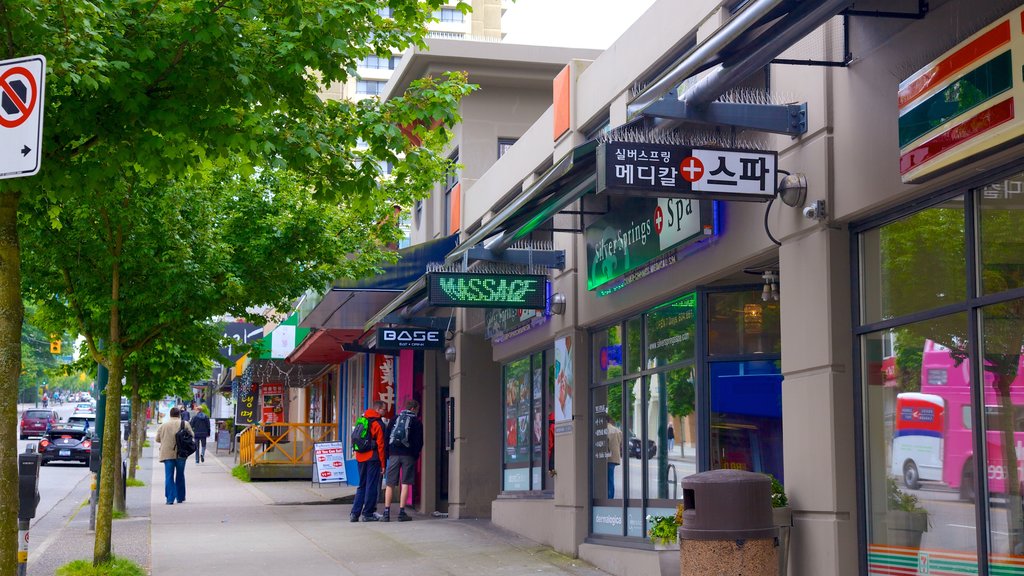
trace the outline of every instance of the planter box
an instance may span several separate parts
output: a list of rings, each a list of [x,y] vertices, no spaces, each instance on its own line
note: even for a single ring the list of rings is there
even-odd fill
[[[928,525],[928,513],[923,511],[911,512],[896,510],[891,510],[886,513],[885,523],[888,545],[912,548],[920,548],[923,533],[927,531]]]
[[[778,572],[779,576],[787,576],[790,536],[790,534],[793,523],[792,518],[792,509],[788,506],[785,507],[773,508],[773,523],[779,530],[779,543],[778,556],[779,568]]]

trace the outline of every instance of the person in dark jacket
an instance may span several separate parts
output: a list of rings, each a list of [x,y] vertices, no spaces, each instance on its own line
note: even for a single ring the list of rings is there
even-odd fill
[[[205,462],[205,456],[207,441],[211,433],[210,421],[206,411],[206,406],[201,406],[192,417],[190,423],[192,427],[196,444],[195,459],[196,463]]]
[[[372,522],[380,520],[380,515],[376,513],[376,506],[378,499],[380,482],[386,460],[386,440],[382,418],[382,414],[386,408],[386,403],[376,400],[371,408],[365,411],[363,417],[368,420],[368,432],[372,439],[372,448],[368,450],[355,452],[359,475],[359,485],[356,492],[350,514],[350,522],[358,522],[361,518],[363,522]]]
[[[410,398],[405,404],[405,409],[389,423],[387,432],[389,455],[385,474],[386,480],[383,521],[390,522],[390,505],[395,487],[401,482],[398,521],[408,521],[412,518],[405,512],[405,505],[408,501],[415,473],[415,466],[423,445],[423,427],[417,416],[420,404],[415,400]],[[407,421],[407,443],[396,440],[393,434],[395,429],[403,420]]]

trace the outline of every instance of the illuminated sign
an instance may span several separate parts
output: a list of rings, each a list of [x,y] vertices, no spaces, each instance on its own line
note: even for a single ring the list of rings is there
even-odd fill
[[[442,330],[422,328],[408,328],[404,327],[390,328],[379,327],[377,331],[376,338],[377,348],[382,350],[391,349],[442,349],[444,344],[444,335]]]
[[[434,272],[427,275],[428,280],[429,302],[432,306],[472,308],[476,307],[491,308],[545,309],[547,301],[547,277],[541,275],[492,274]]]

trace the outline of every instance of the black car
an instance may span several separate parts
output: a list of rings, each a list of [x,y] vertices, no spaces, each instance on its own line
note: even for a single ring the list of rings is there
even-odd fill
[[[120,421],[124,422],[131,419],[131,408],[130,404],[126,399],[122,399],[120,407]]]
[[[640,448],[641,444],[640,439],[632,435],[629,439],[629,454],[630,458],[641,459],[641,452]],[[647,458],[650,459],[654,458],[657,454],[657,445],[653,440],[647,439]]]
[[[38,452],[41,456],[41,466],[56,461],[63,461],[80,462],[88,466],[91,454],[92,436],[85,426],[73,424],[61,424],[51,428],[40,441],[38,447]]]

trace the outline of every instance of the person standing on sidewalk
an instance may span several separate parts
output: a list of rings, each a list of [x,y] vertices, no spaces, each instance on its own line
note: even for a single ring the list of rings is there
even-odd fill
[[[165,497],[167,505],[173,505],[176,501],[182,504],[185,500],[185,481],[184,472],[186,461],[184,457],[179,458],[176,442],[176,434],[183,426],[190,434],[194,434],[190,424],[180,419],[181,411],[177,406],[170,409],[169,419],[161,424],[156,433],[156,440],[159,445],[159,460],[164,463],[165,473]]]
[[[405,409],[389,424],[387,431],[389,456],[387,461],[383,522],[390,522],[390,506],[395,488],[399,486],[399,475],[401,480],[398,521],[408,521],[412,518],[405,512],[405,505],[408,501],[415,473],[415,467],[423,445],[423,427],[417,416],[420,404],[415,400],[410,398],[405,404]]]
[[[206,411],[205,406],[200,406],[195,412],[191,419],[190,424],[193,430],[196,442],[195,463],[205,462],[205,456],[207,441],[211,433],[210,421]]]
[[[376,508],[383,471],[387,459],[384,426],[381,413],[387,408],[382,401],[376,401],[356,423],[353,433],[352,442],[358,467],[359,483],[350,515],[350,522],[358,522],[361,516],[363,522],[373,522],[381,519],[376,512]]]

